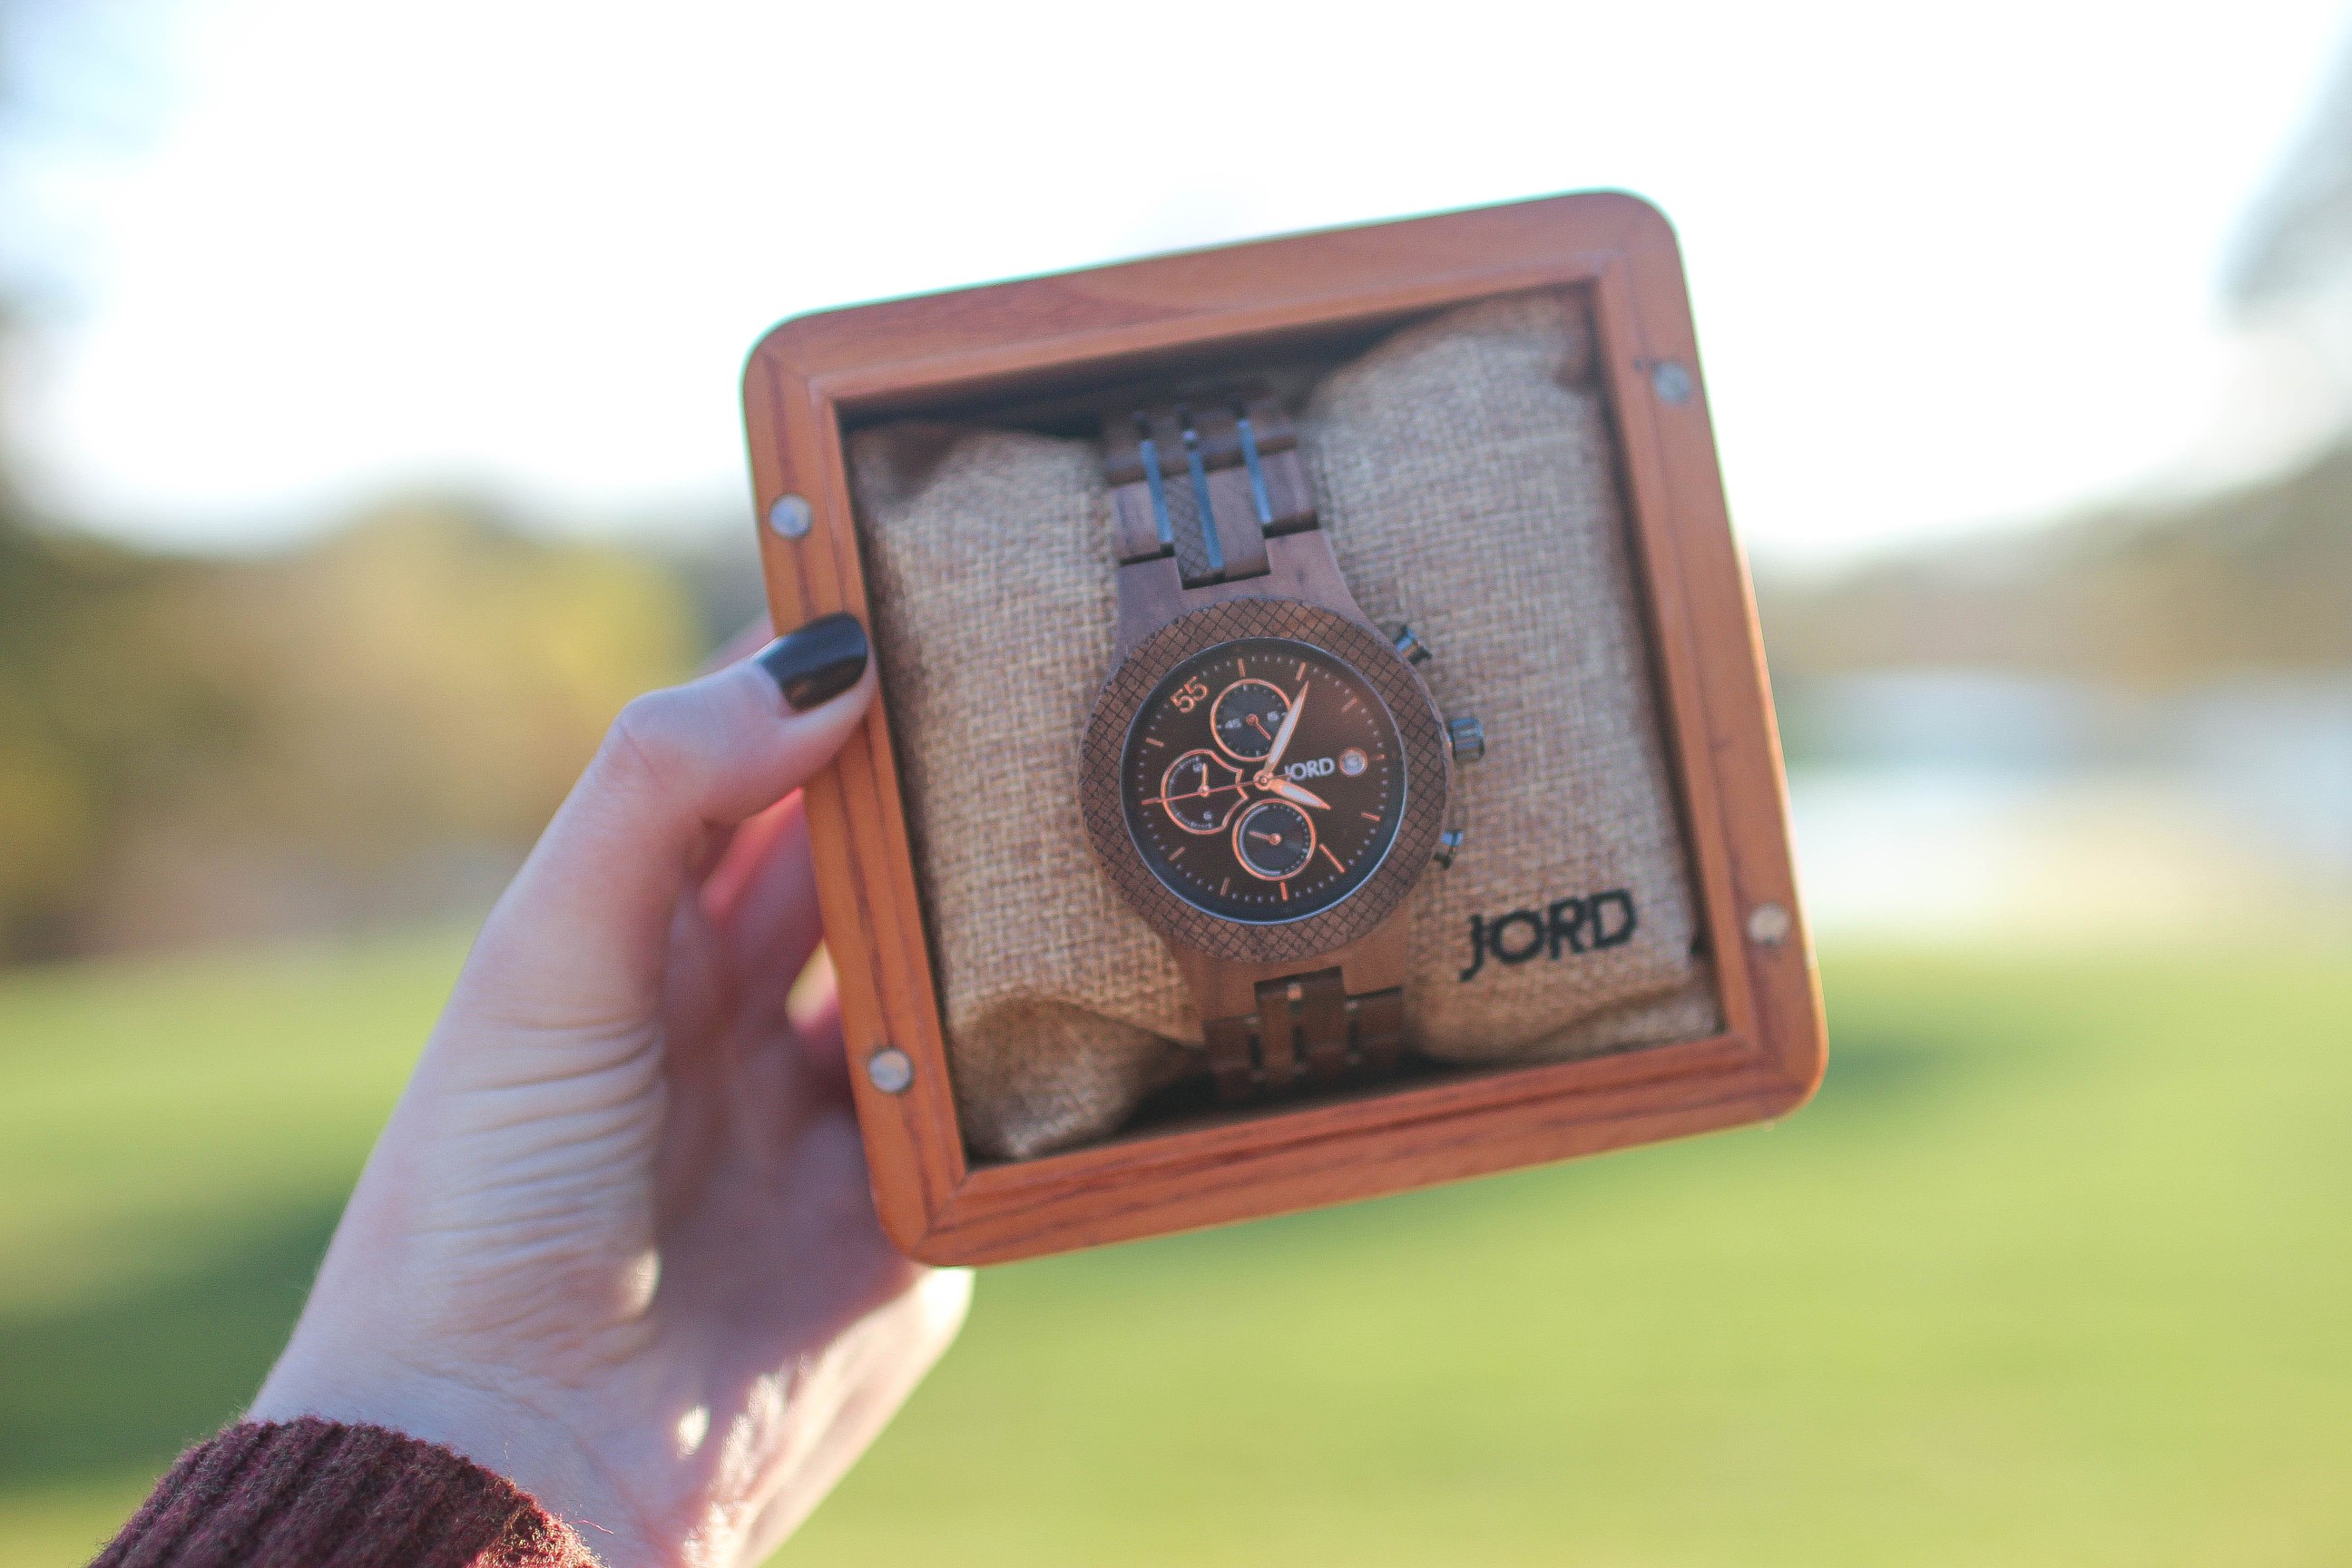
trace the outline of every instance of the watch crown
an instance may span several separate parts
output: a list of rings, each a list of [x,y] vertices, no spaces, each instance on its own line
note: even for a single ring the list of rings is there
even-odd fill
[[[1451,868],[1465,837],[1462,828],[1449,828],[1441,833],[1433,858],[1440,868]]]
[[[1473,715],[1448,720],[1446,725],[1454,759],[1465,763],[1477,761],[1485,755],[1486,741],[1481,721]]]
[[[1432,657],[1432,650],[1413,631],[1409,625],[1402,625],[1392,639],[1393,647],[1408,663],[1417,665],[1428,661]]]

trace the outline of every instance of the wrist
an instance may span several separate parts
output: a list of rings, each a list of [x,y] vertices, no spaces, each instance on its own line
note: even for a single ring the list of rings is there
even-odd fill
[[[349,1426],[380,1427],[436,1445],[511,1483],[544,1512],[575,1531],[605,1568],[668,1568],[678,1557],[657,1549],[639,1521],[631,1516],[587,1449],[545,1400],[525,1391],[409,1367],[385,1357],[313,1358],[297,1344],[272,1371],[245,1418],[255,1423],[290,1423],[309,1416]]]

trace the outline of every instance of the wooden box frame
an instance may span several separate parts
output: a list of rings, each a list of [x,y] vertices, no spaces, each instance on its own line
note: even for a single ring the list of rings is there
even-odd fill
[[[908,1256],[940,1264],[993,1262],[1289,1211],[1773,1118],[1808,1099],[1825,1066],[1822,1013],[1790,862],[1781,767],[1751,595],[1726,511],[1677,245],[1664,216],[1636,197],[1602,192],[1287,237],[802,317],[771,331],[745,371],[746,421],[759,517],[795,494],[807,501],[808,531],[761,527],[766,590],[780,629],[832,611],[868,612],[842,446],[845,423],[1033,398],[1385,325],[1484,297],[1555,287],[1587,291],[1673,763],[1726,1028],[1712,1037],[1560,1064],[1452,1073],[1391,1089],[1153,1130],[1020,1163],[974,1163],[959,1131],[887,707],[879,701],[835,763],[806,789],[819,889],[876,1200],[886,1232]],[[902,1092],[877,1089],[865,1065],[889,1046],[913,1063]]]

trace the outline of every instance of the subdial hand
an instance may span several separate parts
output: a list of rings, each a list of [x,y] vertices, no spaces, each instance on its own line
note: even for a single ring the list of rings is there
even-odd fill
[[[1301,805],[1328,810],[1328,804],[1317,794],[1286,779],[1276,778],[1262,785],[1277,796]]]

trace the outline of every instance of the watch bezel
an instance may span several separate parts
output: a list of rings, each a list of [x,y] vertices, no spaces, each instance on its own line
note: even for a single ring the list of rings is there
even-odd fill
[[[1335,952],[1368,934],[1393,911],[1429,868],[1444,820],[1450,786],[1450,758],[1442,722],[1420,678],[1387,642],[1350,617],[1303,600],[1238,596],[1178,616],[1150,635],[1111,673],[1097,698],[1080,745],[1080,807],[1095,857],[1122,898],[1167,939],[1219,958],[1245,963],[1286,963]],[[1327,909],[1294,921],[1271,924],[1228,921],[1200,908],[1165,886],[1144,861],[1130,835],[1119,785],[1128,735],[1141,705],[1177,666],[1217,646],[1258,637],[1281,637],[1307,644],[1353,668],[1380,694],[1397,727],[1404,772],[1405,806],[1381,865],[1359,887]]]

